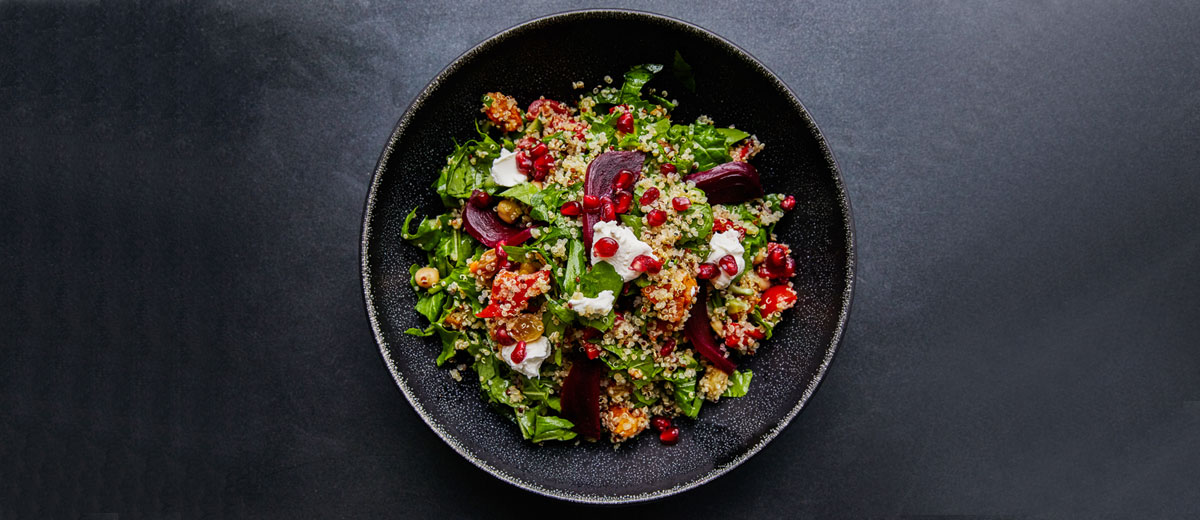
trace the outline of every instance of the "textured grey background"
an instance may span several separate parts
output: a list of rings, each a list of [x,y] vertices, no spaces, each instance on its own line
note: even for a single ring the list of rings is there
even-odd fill
[[[133,517],[555,516],[579,508],[529,495],[478,471],[437,439],[406,404],[379,358],[362,308],[357,257],[361,210],[370,173],[395,120],[428,79],[469,46],[519,21],[586,4],[278,3],[62,5],[5,1],[0,6],[0,472],[0,518],[71,517],[103,513]],[[841,165],[855,209],[860,265],[851,326],[827,378],[804,412],[761,454],[709,486],[632,511],[600,510],[600,516],[838,516],[1195,517],[1200,511],[1200,107],[1200,4],[1194,2],[802,3],[748,1],[724,7],[671,4],[652,9],[707,27],[751,52],[794,88],[820,125]]]

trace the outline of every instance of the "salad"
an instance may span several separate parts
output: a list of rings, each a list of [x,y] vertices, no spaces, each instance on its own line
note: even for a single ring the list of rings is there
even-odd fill
[[[674,418],[696,418],[704,404],[749,393],[754,373],[736,366],[739,359],[753,354],[798,298],[791,282],[796,266],[788,245],[777,241],[772,228],[796,205],[795,197],[765,193],[752,160],[764,147],[756,137],[733,127],[719,127],[705,115],[688,124],[671,119],[677,103],[646,83],[664,67],[648,63],[631,68],[618,86],[607,76],[604,84],[582,93],[574,105],[540,97],[526,105],[498,91],[483,94],[476,139],[456,144],[434,186],[446,212],[417,220],[415,208],[405,219],[403,238],[427,252],[427,263],[410,267],[418,310],[431,324],[406,333],[440,338],[442,349],[436,360],[456,380],[475,376],[487,401],[514,419],[523,437],[533,442],[584,439],[624,442],[652,428],[664,444],[674,444],[681,434]]]

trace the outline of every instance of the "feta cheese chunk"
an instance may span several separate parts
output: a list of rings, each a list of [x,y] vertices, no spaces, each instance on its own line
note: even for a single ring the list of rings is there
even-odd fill
[[[594,224],[593,244],[602,238],[608,237],[616,240],[619,246],[617,252],[610,258],[600,258],[595,255],[591,255],[591,262],[594,266],[598,262],[607,262],[613,266],[616,273],[621,276],[624,282],[630,282],[642,273],[629,267],[634,258],[640,255],[650,255],[652,250],[651,246],[639,240],[629,227],[612,222],[599,221]]]
[[[527,181],[527,176],[521,173],[518,169],[514,152],[502,148],[500,152],[500,157],[494,160],[490,170],[490,174],[494,182],[500,186],[511,187],[523,183]]]
[[[706,262],[718,265],[718,275],[711,279],[713,286],[719,289],[725,289],[736,276],[741,274],[745,268],[744,254],[745,250],[739,240],[739,232],[733,228],[722,233],[714,234],[710,240],[711,253],[707,256]],[[738,269],[736,274],[732,276],[728,275],[724,270],[720,268],[719,260],[726,255],[731,255],[735,258]]]
[[[540,366],[544,360],[548,358],[550,354],[550,344],[545,336],[541,336],[537,340],[526,343],[526,354],[521,363],[512,363],[512,353],[516,347],[516,343],[501,348],[501,358],[511,367],[516,371],[532,378],[538,378],[539,374]]]
[[[568,306],[579,315],[599,318],[607,315],[612,310],[615,299],[613,291],[609,290],[603,290],[596,297],[592,298],[584,297],[582,293],[576,292],[568,302]]]

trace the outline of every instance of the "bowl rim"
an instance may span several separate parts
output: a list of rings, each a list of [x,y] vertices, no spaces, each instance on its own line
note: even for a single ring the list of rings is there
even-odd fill
[[[849,195],[839,166],[814,120],[790,87],[777,75],[748,52],[730,41],[700,26],[666,15],[632,9],[579,9],[559,12],[530,19],[491,35],[458,56],[440,71],[420,92],[407,107],[392,131],[373,173],[363,212],[360,251],[361,276],[365,307],[380,354],[405,398],[428,426],[455,451],[476,466],[500,480],[540,495],[572,502],[594,504],[626,504],[656,500],[694,489],[727,473],[758,453],[784,429],[806,405],[821,382],[844,336],[852,304],[857,260],[854,223]],[[729,461],[694,479],[663,489],[639,493],[614,495],[594,495],[547,487],[507,473],[477,456],[444,429],[424,408],[412,393],[405,378],[389,354],[390,349],[381,329],[379,311],[373,303],[374,291],[370,277],[370,246],[372,235],[372,218],[382,177],[396,144],[408,128],[413,113],[422,106],[444,80],[458,71],[467,59],[524,33],[538,30],[539,26],[594,17],[615,17],[631,16],[675,26],[697,37],[727,48],[739,59],[762,73],[798,112],[816,138],[821,154],[834,176],[847,244],[845,288],[841,296],[841,308],[834,334],[814,375],[796,405],[750,447]]]

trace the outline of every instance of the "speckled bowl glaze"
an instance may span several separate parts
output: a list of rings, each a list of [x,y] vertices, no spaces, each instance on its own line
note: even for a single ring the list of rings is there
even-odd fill
[[[495,35],[462,55],[435,77],[401,117],[379,160],[365,205],[361,255],[363,287],[368,316],[388,369],[415,410],[453,449],[485,471],[512,484],[540,494],[578,502],[621,503],[651,500],[688,490],[720,476],[759,451],[785,428],[810,398],[829,365],[843,333],[850,307],[855,259],[850,205],[836,162],[813,121],[788,86],[746,52],[700,27],[662,16],[632,11],[594,10],[564,13],[536,19]],[[584,81],[588,88],[600,84],[606,74],[619,79],[631,65],[650,62],[670,64],[677,49],[694,68],[697,88],[693,94],[675,82],[669,67],[651,83],[681,102],[674,119],[687,122],[704,113],[721,125],[733,124],[756,135],[768,146],[755,160],[768,191],[794,194],[800,203],[776,229],[781,239],[792,245],[799,264],[796,283],[801,300],[755,357],[741,362],[755,374],[748,396],[704,405],[698,420],[678,420],[683,435],[676,446],[664,446],[652,435],[643,435],[615,450],[609,443],[548,443],[538,447],[523,440],[515,423],[487,405],[470,370],[459,383],[433,363],[441,347],[436,340],[404,336],[406,328],[426,325],[414,309],[416,298],[408,284],[410,264],[425,262],[423,253],[400,239],[403,217],[415,206],[425,216],[442,210],[431,186],[455,140],[471,139],[482,93],[501,90],[525,104],[541,95],[573,102],[581,92],[571,88],[574,81]]]

